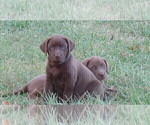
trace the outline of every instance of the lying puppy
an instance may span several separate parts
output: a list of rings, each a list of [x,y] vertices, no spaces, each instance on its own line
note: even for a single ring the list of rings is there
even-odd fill
[[[91,71],[93,72],[97,79],[101,81],[105,79],[106,79],[106,77],[108,73],[108,65],[105,59],[102,58],[97,56],[93,56],[91,57],[90,57],[84,60],[82,63],[83,64]]]
[[[46,96],[52,93],[55,93],[59,99],[66,101],[71,98],[73,99],[75,98],[79,98],[86,92],[87,92],[94,96],[98,96],[102,98],[103,98],[104,90],[102,82],[99,81],[90,70],[77,60],[71,55],[71,51],[74,49],[75,45],[71,40],[63,36],[59,35],[54,35],[43,42],[40,47],[42,51],[46,54],[48,54],[48,60],[46,68],[46,79],[44,83],[44,92]]]
[[[97,56],[92,56],[94,57],[90,57],[86,59],[82,62],[89,70],[93,72],[97,79],[101,81],[103,84],[105,89],[104,94],[104,100],[105,100],[107,96],[114,94],[116,94],[118,90],[117,89],[117,88],[113,86],[109,88],[106,88],[103,80],[107,78],[106,77],[108,73],[108,64],[106,60],[102,58]]]

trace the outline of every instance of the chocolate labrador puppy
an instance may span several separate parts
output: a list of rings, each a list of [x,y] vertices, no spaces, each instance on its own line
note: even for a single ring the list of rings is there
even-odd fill
[[[103,80],[107,78],[106,77],[108,73],[108,65],[107,61],[103,58],[98,56],[93,56],[88,58],[83,61],[82,60],[82,64],[83,64],[92,72],[93,72],[97,79],[101,81],[103,83],[104,87],[105,85]],[[25,85],[21,88],[13,93],[15,95],[24,93],[28,92],[28,94],[29,98],[36,98],[36,97],[41,95],[42,92],[43,94],[44,82],[46,78],[46,74],[42,74],[42,75],[37,76],[33,79],[27,84]],[[104,94],[105,98],[110,95],[115,94],[116,94],[118,90],[113,86],[109,88],[107,88],[105,86],[105,91]],[[11,92],[10,94],[12,94]]]
[[[102,79],[103,81],[106,77],[108,72],[108,65],[105,59],[102,58],[97,56],[93,56],[93,57],[88,58],[83,61],[82,64],[83,64],[89,69],[93,72],[97,79],[98,79],[102,82],[103,82]],[[42,93],[43,93],[44,82],[46,78],[46,74],[41,74],[43,75],[40,75],[31,80],[31,81],[20,89],[14,92],[15,95],[19,93],[21,94],[22,93],[28,92],[29,98],[35,98]]]
[[[65,101],[66,101],[71,98],[78,98],[82,96],[85,92],[89,92],[91,94],[95,96],[103,97],[103,91],[104,91],[102,82],[99,81],[89,69],[82,64],[82,63],[75,59],[71,53],[72,50],[74,49],[75,45],[70,39],[61,35],[55,35],[49,38],[48,38],[41,44],[40,49],[46,54],[48,54],[48,60],[46,68],[46,79],[44,83],[44,92],[46,96],[52,93],[55,93],[59,98],[64,100]]]
[[[108,64],[106,60],[100,57],[96,56],[91,56],[93,57],[90,57],[84,60],[82,63],[83,64],[91,71],[93,72],[97,79],[101,80],[99,81],[106,79],[106,77],[108,73]]]
[[[108,88],[106,88],[103,80],[107,78],[106,77],[108,73],[108,65],[107,61],[103,58],[97,56],[93,56],[91,57],[90,57],[86,59],[82,62],[89,70],[93,72],[97,79],[101,81],[103,84],[105,89],[104,94],[104,101],[109,95],[113,95],[116,94],[118,90],[117,89],[116,87],[112,86]]]

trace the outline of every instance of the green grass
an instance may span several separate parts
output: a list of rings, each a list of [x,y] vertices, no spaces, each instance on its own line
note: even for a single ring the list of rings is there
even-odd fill
[[[73,40],[76,46],[72,53],[77,59],[81,61],[87,57],[96,55],[104,57],[108,61],[109,67],[109,77],[105,82],[106,86],[116,86],[118,89],[118,94],[103,102],[97,99],[90,98],[85,101],[73,102],[73,104],[134,104],[150,104],[150,76],[150,64],[149,66],[150,58],[150,21],[1,21],[0,24],[0,92],[4,93],[12,91],[26,84],[37,75],[45,73],[46,57],[44,53],[39,49],[39,45],[48,37],[54,34],[62,34],[68,37]],[[26,97],[25,93],[22,97],[21,95],[15,96],[11,96],[4,98],[0,97],[0,101],[9,100],[12,104],[16,102],[19,104],[31,104]],[[54,98],[50,99],[49,104],[58,104]]]
[[[74,0],[76,1],[70,0],[50,0],[52,1],[46,0],[12,0],[1,0],[0,3],[0,7],[1,11],[0,16],[0,20],[149,20],[150,18],[150,4],[149,0]]]

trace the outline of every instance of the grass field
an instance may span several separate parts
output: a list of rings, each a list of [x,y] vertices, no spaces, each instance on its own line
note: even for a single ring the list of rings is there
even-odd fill
[[[89,98],[89,100],[85,101],[75,102],[72,104],[126,104],[133,105],[137,104],[144,105],[150,104],[150,64],[149,66],[150,58],[150,21],[1,21],[0,24],[0,92],[3,93],[9,92],[21,87],[28,82],[37,75],[45,73],[46,55],[39,49],[39,45],[48,37],[54,34],[62,34],[68,37],[73,40],[76,46],[72,53],[77,59],[81,61],[87,57],[96,55],[104,57],[108,61],[109,67],[109,74],[108,78],[105,82],[106,86],[116,86],[118,89],[118,94],[114,96],[103,102],[103,101],[96,99]],[[26,97],[26,93],[25,95],[11,96],[4,98],[0,97],[0,101],[8,100],[12,103],[16,102],[19,104],[31,104]],[[53,97],[47,104],[57,104],[56,100]]]

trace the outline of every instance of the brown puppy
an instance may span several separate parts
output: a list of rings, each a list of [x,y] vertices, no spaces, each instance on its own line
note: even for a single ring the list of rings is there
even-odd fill
[[[101,81],[105,79],[108,73],[108,64],[106,60],[98,56],[93,56],[88,58],[83,61],[82,60],[82,64],[83,64],[89,69],[93,72],[97,79],[99,79],[104,85],[104,83],[105,82]],[[46,74],[42,74],[42,75],[37,76],[33,79],[27,84],[20,89],[14,92],[15,95],[21,93],[19,94],[28,92],[29,99],[30,98],[35,98],[41,94],[42,92],[43,94],[44,82],[46,78]],[[110,94],[108,93],[113,93],[114,91],[114,89],[112,88],[107,88],[105,92],[105,95],[107,96]]]
[[[107,78],[106,77],[108,73],[108,65],[107,61],[103,58],[97,56],[93,56],[91,57],[90,57],[86,59],[82,62],[89,70],[93,72],[97,79],[100,80],[103,84],[105,88],[104,95],[104,99],[108,96],[114,94],[118,93],[117,92],[117,88],[116,88],[113,86],[109,88],[106,88],[103,80]]]
[[[93,56],[93,57],[88,58],[83,61],[82,64],[84,64],[87,68],[91,70],[97,78],[98,79],[101,81],[105,79],[108,72],[108,65],[105,59],[102,58],[97,56]],[[31,80],[30,82],[20,89],[14,92],[14,94],[22,93],[24,92],[28,92],[28,94],[30,98],[34,98],[38,96],[39,94],[43,92],[44,82],[46,78],[46,74],[42,74],[44,75],[40,75]]]
[[[106,61],[102,58],[97,56],[93,56],[93,57],[88,58],[83,61],[82,63],[94,73],[94,74],[100,81],[106,78],[106,73],[108,73],[108,65]],[[46,81],[46,75],[44,74],[42,75],[40,75],[31,80],[31,81],[20,89],[14,92],[15,95],[19,93],[21,94],[22,93],[28,92],[29,98],[35,98],[43,92],[44,84],[45,79]]]
[[[66,101],[71,98],[75,98],[81,97],[85,92],[89,92],[91,95],[103,97],[103,84],[95,77],[93,73],[80,62],[73,57],[70,52],[74,49],[75,46],[73,42],[69,39],[63,36],[59,35],[54,35],[43,42],[40,47],[42,51],[46,54],[48,54],[48,60],[46,68],[46,79],[44,85],[44,93],[47,95],[53,93],[55,93],[59,98],[64,100]]]
[[[106,77],[108,73],[108,65],[105,59],[102,58],[97,56],[93,56],[91,57],[90,57],[84,60],[82,63],[83,64],[91,71],[93,72],[97,79],[101,80],[99,81],[106,79]]]
[[[106,60],[105,59],[98,56],[93,56],[88,58],[83,61],[82,60],[82,64],[83,64],[89,69],[93,72],[97,79],[99,79],[104,85],[105,86],[104,82],[102,81],[107,78],[106,77],[108,73],[108,64]],[[46,78],[46,74],[42,74],[42,75],[37,76],[33,79],[27,84],[20,89],[14,92],[15,95],[19,93],[21,94],[22,93],[28,92],[29,98],[35,98],[42,93],[43,93],[44,83],[44,82]],[[109,88],[107,88],[104,93],[106,95],[104,96],[109,96],[109,95],[117,92],[117,89],[113,87]]]

